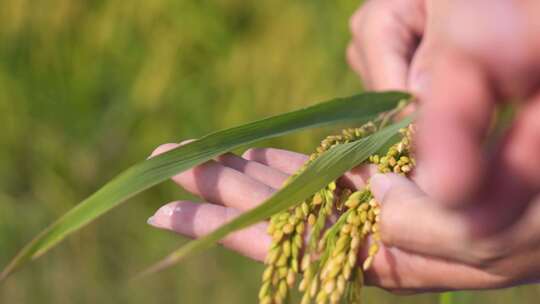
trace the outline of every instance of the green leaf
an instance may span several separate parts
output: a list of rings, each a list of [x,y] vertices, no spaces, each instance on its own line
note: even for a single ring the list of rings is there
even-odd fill
[[[335,99],[299,110],[268,118],[237,127],[217,132],[153,158],[137,164],[125,171],[75,207],[43,231],[22,249],[8,265],[0,275],[0,281],[27,262],[39,257],[66,237],[141,191],[166,180],[176,174],[238,147],[266,139],[305,129],[338,123],[363,122],[372,118],[378,114],[396,107],[399,101],[411,98],[408,94],[400,92],[382,92],[380,93],[366,93],[348,97]]]
[[[288,184],[259,206],[241,215],[207,235],[185,245],[142,273],[140,276],[145,276],[171,266],[187,256],[195,254],[207,249],[229,234],[233,232],[261,221],[306,199],[351,169],[363,162],[371,155],[379,151],[381,147],[387,146],[391,142],[397,142],[395,135],[399,130],[412,122],[412,115],[366,138],[350,143],[336,146],[323,154],[306,167],[304,171],[296,177]]]

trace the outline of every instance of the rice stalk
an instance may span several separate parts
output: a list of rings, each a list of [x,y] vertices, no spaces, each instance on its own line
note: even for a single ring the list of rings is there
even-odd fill
[[[305,201],[301,202],[290,208],[271,217],[268,232],[272,237],[272,245],[265,262],[266,268],[262,277],[262,286],[259,293],[260,304],[280,304],[286,302],[299,274],[304,274],[298,288],[303,294],[301,303],[338,303],[346,296],[349,303],[359,303],[364,274],[371,266],[380,246],[379,239],[380,206],[374,199],[368,185],[363,189],[354,190],[345,188],[339,189],[334,181]],[[370,157],[368,163],[376,164],[380,173],[392,172],[407,175],[414,169],[415,161],[411,154],[411,143],[414,130],[412,125],[400,131],[401,140],[389,148],[384,155],[375,154]],[[298,174],[311,162],[334,146],[358,140],[375,132],[397,113],[398,109],[358,128],[345,129],[339,134],[326,137],[309,158],[308,162],[291,179]],[[359,261],[359,252],[368,241],[368,237],[370,241],[366,259]],[[338,218],[333,224],[328,221],[333,217]]]

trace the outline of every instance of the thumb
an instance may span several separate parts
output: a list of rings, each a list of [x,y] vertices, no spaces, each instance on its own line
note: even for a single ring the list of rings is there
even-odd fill
[[[375,174],[370,181],[372,193],[382,207],[380,228],[382,241],[385,245],[398,247],[410,251],[423,254],[442,257],[454,257],[463,251],[460,241],[466,234],[465,226],[461,217],[458,213],[444,208],[436,203],[421,190],[414,182],[403,176],[392,174]]]
[[[370,180],[371,190],[376,200],[381,203],[385,203],[385,200],[391,202],[397,199],[401,201],[404,200],[408,200],[416,198],[425,197],[425,193],[413,182],[404,176],[392,173],[387,174],[375,174]]]

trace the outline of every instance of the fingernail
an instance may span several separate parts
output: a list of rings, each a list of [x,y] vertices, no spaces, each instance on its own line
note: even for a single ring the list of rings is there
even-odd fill
[[[172,143],[167,143],[159,146],[147,157],[147,160],[152,158],[156,156],[178,147],[179,145],[180,144]]]
[[[179,212],[181,211],[181,207],[174,204],[169,204],[163,206],[156,211],[154,215],[150,217],[147,221],[148,224],[154,227],[161,228],[165,228],[169,226],[171,222],[172,217],[175,212]]]
[[[373,175],[370,180],[371,190],[377,201],[381,202],[383,201],[386,194],[387,193],[391,186],[391,181],[386,175],[378,173],[378,174]]]
[[[156,213],[157,216],[161,216],[168,217],[172,216],[172,215],[175,211],[175,207],[172,205],[165,205],[158,209],[158,210]]]

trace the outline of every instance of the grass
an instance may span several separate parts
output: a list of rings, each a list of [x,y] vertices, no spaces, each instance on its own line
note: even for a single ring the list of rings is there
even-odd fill
[[[0,139],[0,264],[4,265],[33,235],[124,168],[147,156],[158,143],[178,141],[262,117],[298,108],[310,101],[351,94],[360,90],[360,84],[344,62],[344,50],[348,37],[347,19],[357,6],[357,1],[263,1],[251,2],[235,0],[195,1],[154,0],[142,1],[0,0],[0,118],[3,128]],[[222,249],[216,249],[137,285],[126,285],[126,278],[185,242],[183,238],[149,228],[145,221],[162,203],[190,196],[169,182],[142,195],[91,225],[43,258],[0,285],[0,302],[25,303],[252,303],[256,298],[262,266]],[[540,296],[539,287],[521,287],[502,291],[474,293],[458,294],[459,303],[529,303]],[[366,303],[438,303],[437,294],[400,298],[376,289],[368,289]],[[263,143],[305,152],[312,151],[323,132],[314,132]]]

